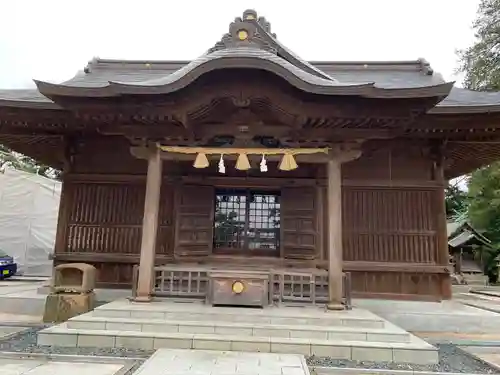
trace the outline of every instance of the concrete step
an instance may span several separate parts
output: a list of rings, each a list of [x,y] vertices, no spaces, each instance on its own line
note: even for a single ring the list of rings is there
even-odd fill
[[[333,358],[366,361],[403,362],[407,363],[434,364],[438,362],[438,354],[436,348],[420,339],[410,335],[410,342],[381,342],[338,340],[327,340],[316,338],[263,337],[217,334],[200,334],[173,332],[140,332],[120,330],[97,330],[75,329],[69,328],[67,323],[45,329],[38,334],[38,345],[76,347],[104,347],[127,348],[150,350],[162,348],[185,349],[196,349],[234,351],[279,353],[324,356]]]
[[[480,290],[474,289],[469,292],[472,294],[478,296],[484,296],[498,299],[499,301],[500,299],[500,291],[496,290]]]
[[[481,299],[481,296],[477,294],[472,293],[468,292],[470,293],[461,293],[456,296],[457,299],[471,301],[476,301]]]
[[[342,340],[392,342],[410,342],[411,334],[395,326],[382,328],[372,328],[341,326],[317,326],[294,324],[285,325],[239,322],[215,321],[205,321],[169,320],[134,318],[112,318],[95,316],[91,312],[71,319],[67,322],[67,327],[71,329],[100,330],[120,330],[140,332],[152,332],[206,334],[221,334],[235,336],[266,337],[311,338],[330,340]]]
[[[470,292],[465,296],[461,296],[465,299],[476,301],[488,301],[494,303],[500,303],[500,296],[496,295],[493,295],[489,293],[474,293]]]
[[[130,302],[122,300],[113,302],[99,307],[94,310],[93,315],[97,317],[116,318],[134,318],[169,321],[224,322],[237,322],[261,324],[286,325],[293,324],[308,326],[337,326],[371,328],[384,328],[385,320],[365,310],[355,309],[347,311],[326,312],[318,307],[295,307],[258,309],[248,308],[214,307],[197,302],[177,303],[161,301],[152,302],[147,304]]]

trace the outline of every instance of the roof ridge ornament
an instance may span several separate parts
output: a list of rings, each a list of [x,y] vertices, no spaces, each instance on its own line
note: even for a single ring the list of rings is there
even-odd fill
[[[274,54],[277,54],[277,49],[273,46],[258,33],[257,23],[265,30],[270,33],[270,23],[263,17],[257,17],[257,12],[253,10],[247,10],[243,13],[243,17],[236,17],[229,27],[229,32],[224,35],[219,42],[216,43],[215,46],[209,49],[208,53],[230,48],[247,47],[265,50]]]

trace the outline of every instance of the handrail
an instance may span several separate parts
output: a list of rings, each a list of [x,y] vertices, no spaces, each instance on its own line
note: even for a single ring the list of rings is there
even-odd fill
[[[271,277],[270,294],[274,293],[274,299],[280,301],[288,300],[298,302],[309,302],[313,304],[328,301],[328,274],[325,270],[313,269],[276,269],[270,271]],[[154,267],[154,280],[151,295],[155,297],[178,297],[205,298],[209,290],[209,273],[220,267],[192,265],[192,266],[173,265],[163,265]],[[347,310],[352,309],[352,278],[350,272],[344,272],[342,278],[343,304]],[[132,272],[132,299],[136,298],[138,282],[139,266],[134,264]],[[301,295],[296,298],[290,288],[301,288]],[[288,293],[285,297],[285,284],[288,285]],[[292,278],[298,276],[298,280]],[[278,283],[277,289],[274,287]]]

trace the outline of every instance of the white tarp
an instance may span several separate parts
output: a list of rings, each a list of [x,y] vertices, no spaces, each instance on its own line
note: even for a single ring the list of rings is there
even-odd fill
[[[14,257],[18,265],[19,273],[32,276],[50,276],[52,272],[52,262],[49,258],[49,254],[53,253],[55,240],[61,187],[61,182],[38,175],[7,168],[0,176],[0,248],[10,255]]]

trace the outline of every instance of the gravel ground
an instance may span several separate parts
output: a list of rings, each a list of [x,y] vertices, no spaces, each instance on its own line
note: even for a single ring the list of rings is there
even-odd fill
[[[117,348],[86,348],[64,347],[38,346],[36,342],[36,336],[37,332],[46,327],[37,327],[35,328],[29,328],[11,337],[4,340],[0,340],[0,351],[9,352],[22,352],[29,353],[52,354],[77,355],[106,356],[140,358],[147,358],[155,352],[151,350],[144,350]]]
[[[365,362],[333,359],[325,357],[316,357],[312,356],[307,358],[307,362],[310,367],[330,367],[353,368],[384,369],[422,371],[466,373],[473,374],[489,374],[498,373],[498,371],[452,344],[437,344],[439,351],[439,364],[435,365],[419,365],[396,363],[383,363]],[[87,355],[138,358],[148,358],[155,351],[147,350],[126,349],[120,348],[81,348],[38,346],[36,343],[36,335],[38,331],[45,327],[31,327],[15,335],[0,341],[0,351],[48,354]],[[140,362],[135,365],[133,370],[137,369],[141,364]],[[132,369],[129,374],[133,373]]]
[[[312,356],[307,358],[307,362],[310,367],[330,367],[353,368],[382,369],[422,371],[463,373],[474,374],[495,374],[499,371],[490,366],[452,344],[436,344],[439,350],[439,363],[436,365],[422,365],[398,363],[379,363],[363,361],[338,360],[325,357],[316,357]]]

